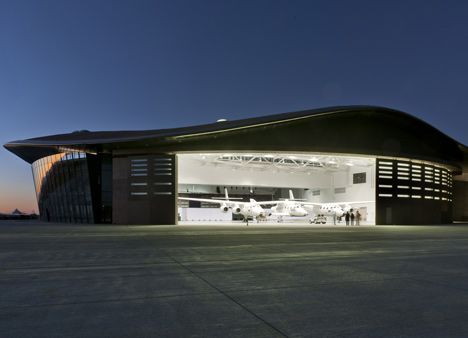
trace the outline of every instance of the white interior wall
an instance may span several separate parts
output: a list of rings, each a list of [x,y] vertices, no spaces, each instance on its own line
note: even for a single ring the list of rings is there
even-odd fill
[[[358,167],[354,166],[349,168],[346,172],[336,172],[331,174],[331,190],[333,198],[330,202],[356,201],[365,200],[375,200],[375,182],[374,167]],[[366,172],[366,183],[353,184],[353,174]],[[335,193],[335,188],[344,188],[346,189],[345,193]]]
[[[314,186],[322,188],[327,188],[330,184],[330,176],[325,173],[318,171],[312,171],[311,175],[304,173],[291,173],[282,171],[276,172],[272,170],[265,170],[261,171],[256,169],[252,170],[245,168],[239,168],[233,171],[231,166],[219,165],[215,166],[211,164],[206,165],[190,156],[178,155],[178,176],[179,184],[204,184],[226,186],[238,186],[273,187],[296,188],[303,188],[309,186]]]
[[[178,208],[178,212],[181,221],[198,221],[202,222],[207,221],[232,221],[232,211],[224,212],[217,208]]]

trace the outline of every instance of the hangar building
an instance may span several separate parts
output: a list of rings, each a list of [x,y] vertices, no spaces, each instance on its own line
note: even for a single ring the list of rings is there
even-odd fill
[[[444,224],[468,219],[468,152],[466,147],[423,121],[408,114],[388,108],[369,106],[343,106],[301,111],[232,121],[221,120],[210,124],[170,129],[138,131],[82,131],[9,142],[4,147],[31,164],[41,220],[45,221],[79,223],[149,224],[174,224],[193,221],[212,222],[232,221],[236,216],[234,212],[223,213],[216,203],[179,200],[179,196],[208,198],[223,197],[226,190],[232,198],[262,201],[287,199],[290,193],[300,200],[321,203],[351,203],[362,212],[364,223],[380,225],[393,224]],[[319,214],[321,210],[311,210],[310,215]]]

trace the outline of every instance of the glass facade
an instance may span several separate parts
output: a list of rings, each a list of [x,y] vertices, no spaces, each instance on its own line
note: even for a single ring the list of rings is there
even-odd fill
[[[87,157],[85,153],[79,152],[71,152],[69,153],[61,153],[45,157],[35,161],[32,165],[32,169],[36,193],[41,220],[46,221],[76,223],[95,223],[92,204],[92,196],[91,191]]]

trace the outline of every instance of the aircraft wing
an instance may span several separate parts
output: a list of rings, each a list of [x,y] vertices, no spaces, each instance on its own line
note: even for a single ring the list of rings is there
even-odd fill
[[[307,206],[321,206],[327,203],[323,203],[309,202],[299,202],[299,204]]]
[[[284,203],[284,201],[262,201],[258,202],[259,201],[255,202],[256,204],[261,205],[273,205],[277,204]]]
[[[290,213],[284,212],[276,212],[271,214],[273,216],[290,216]]]
[[[224,204],[228,206],[238,205],[242,205],[246,203],[247,202],[236,202],[224,200],[213,199],[195,198],[183,197],[179,197],[177,198],[181,200],[196,201],[212,203],[216,203],[221,205]]]

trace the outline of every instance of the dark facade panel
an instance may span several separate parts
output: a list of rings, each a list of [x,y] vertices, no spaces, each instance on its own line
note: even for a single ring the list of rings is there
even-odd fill
[[[96,223],[112,223],[112,157],[106,154],[87,154],[88,169],[90,181],[91,194],[93,203],[93,214]]]
[[[157,154],[147,154],[127,157],[115,157],[113,163],[114,180],[113,191],[113,218],[115,224],[176,224],[177,186],[177,164],[175,155]]]
[[[443,224],[452,223],[453,182],[451,173],[443,167],[406,160],[399,160],[377,159],[376,170],[376,224],[381,225],[404,224]]]
[[[468,222],[468,182],[464,181],[454,181],[453,197],[453,217],[454,221],[461,221]]]

